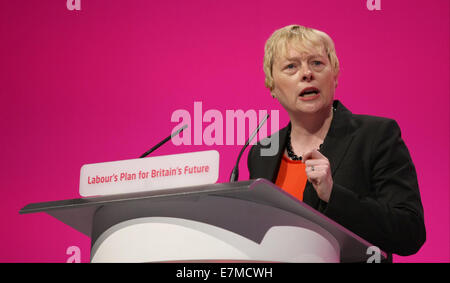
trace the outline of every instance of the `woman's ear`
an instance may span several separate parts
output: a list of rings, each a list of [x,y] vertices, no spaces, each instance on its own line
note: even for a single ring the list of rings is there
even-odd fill
[[[269,89],[270,91],[270,95],[271,93],[272,98],[276,99],[277,97],[277,90],[276,92],[275,87],[273,87]]]
[[[334,78],[334,85],[335,89],[336,89],[338,85],[338,81],[339,73],[337,73]]]

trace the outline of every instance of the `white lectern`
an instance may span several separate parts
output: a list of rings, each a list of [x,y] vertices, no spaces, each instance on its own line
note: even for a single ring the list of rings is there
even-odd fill
[[[45,212],[85,234],[91,238],[91,262],[212,262],[216,261],[249,262],[365,262],[370,255],[366,253],[371,244],[317,211],[287,194],[281,189],[265,179],[246,181],[136,193],[76,199],[42,203],[29,204],[20,210],[21,214],[40,212]],[[386,253],[381,252],[381,259],[386,259]]]

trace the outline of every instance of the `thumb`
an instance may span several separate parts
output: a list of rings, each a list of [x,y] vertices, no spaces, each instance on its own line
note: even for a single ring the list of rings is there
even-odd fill
[[[313,149],[315,150],[312,150],[303,155],[302,160],[304,163],[306,160],[313,159],[319,159],[323,157],[323,156],[317,149]]]

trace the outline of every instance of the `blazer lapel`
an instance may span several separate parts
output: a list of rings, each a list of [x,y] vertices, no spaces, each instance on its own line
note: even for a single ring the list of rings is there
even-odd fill
[[[327,157],[330,163],[331,167],[332,176],[334,177],[335,172],[339,169],[339,166],[349,147],[354,137],[353,132],[352,113],[342,105],[339,101],[335,101],[336,108],[335,115],[326,138],[325,139],[321,151],[322,154]]]
[[[340,102],[336,100],[333,106],[336,110],[335,110],[333,119],[326,137],[320,151],[328,159],[330,163],[332,175],[334,178],[335,173],[339,168],[339,166],[349,147],[353,139],[352,130],[351,112],[343,106]],[[323,211],[327,204],[319,199],[315,190],[311,183],[307,182],[304,193],[303,201],[317,210]]]
[[[277,153],[273,156],[268,156],[264,157],[265,171],[264,178],[270,180],[274,183],[275,183],[277,178],[279,169],[281,162],[285,149],[287,140],[287,136],[288,130],[291,126],[289,122],[288,126],[285,127],[278,132],[274,138],[278,140],[279,144]]]

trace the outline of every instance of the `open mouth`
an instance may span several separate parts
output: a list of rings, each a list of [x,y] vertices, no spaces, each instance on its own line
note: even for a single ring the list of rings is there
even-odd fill
[[[300,94],[300,97],[308,97],[317,95],[317,94],[321,92],[316,88],[314,87],[307,87],[309,88],[305,88]]]

